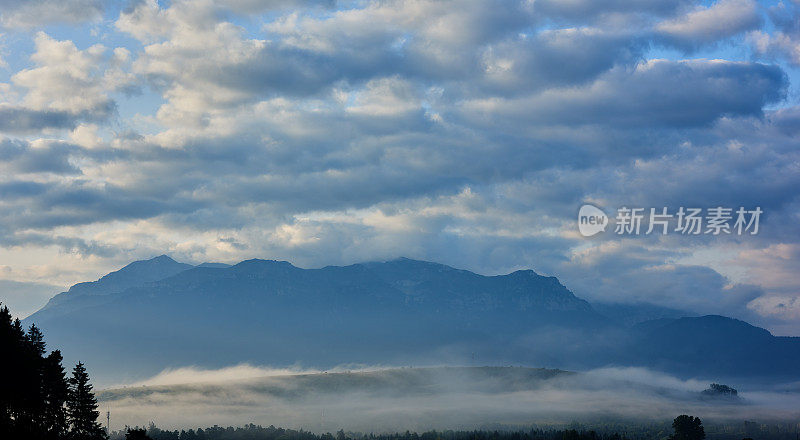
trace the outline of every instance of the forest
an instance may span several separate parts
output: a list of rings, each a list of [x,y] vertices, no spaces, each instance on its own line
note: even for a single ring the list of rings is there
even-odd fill
[[[106,430],[97,421],[99,415],[96,399],[84,364],[79,362],[68,376],[62,364],[63,357],[58,349],[47,352],[43,333],[33,324],[25,331],[18,319],[13,319],[7,307],[3,306],[0,310],[0,348],[4,353],[4,362],[0,363],[2,378],[0,385],[0,439],[94,440],[107,438]]]
[[[110,440],[647,440],[653,439],[664,440],[796,440],[798,426],[793,424],[764,424],[752,422],[733,424],[710,424],[707,430],[699,418],[681,414],[670,423],[616,423],[612,422],[589,425],[583,425],[575,422],[565,427],[542,426],[523,429],[499,429],[430,431],[419,433],[407,431],[403,433],[364,433],[339,431],[335,433],[316,434],[308,431],[250,424],[242,427],[224,427],[216,426],[193,430],[164,430],[151,423],[147,428],[131,427],[111,433]]]

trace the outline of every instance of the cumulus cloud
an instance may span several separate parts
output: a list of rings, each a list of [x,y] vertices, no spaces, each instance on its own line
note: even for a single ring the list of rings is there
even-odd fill
[[[109,56],[106,48],[98,43],[84,50],[79,50],[71,40],[59,41],[42,32],[38,32],[35,37],[35,51],[29,56],[35,67],[19,70],[10,79],[15,88],[13,95],[9,94],[6,102],[0,102],[0,132],[18,134],[39,133],[48,129],[74,128],[81,121],[104,121],[116,113],[116,104],[110,95],[116,91],[131,90],[133,78],[122,70],[128,59],[129,50],[117,47]]]
[[[36,50],[30,59],[38,66],[18,72],[11,78],[15,85],[27,89],[27,93],[23,99],[23,104],[35,110],[49,110],[76,113],[84,112],[99,118],[107,117],[113,109],[113,103],[106,94],[106,88],[100,83],[101,79],[97,71],[106,48],[101,45],[95,45],[83,51],[77,49],[72,41],[59,41],[40,31],[35,38]]]
[[[770,33],[762,30],[755,30],[748,34],[748,39],[757,54],[769,58],[782,58],[787,60],[790,64],[795,66],[800,65],[800,23],[800,7],[796,2],[791,1],[779,3],[768,8],[768,15],[776,30]]]
[[[795,63],[796,7],[787,3],[764,9],[749,0],[721,0],[705,7],[685,0],[493,2],[390,1],[349,3],[239,0],[161,3],[147,0],[105,14],[96,36],[36,30],[6,38],[5,60],[15,59],[14,70],[0,87],[2,245],[10,250],[39,249],[51,268],[64,261],[43,250],[66,250],[75,274],[84,274],[80,264],[90,264],[97,276],[129,259],[167,252],[193,262],[275,256],[308,267],[406,256],[434,260],[488,274],[529,267],[559,278],[579,295],[598,300],[637,301],[728,313],[792,332],[790,307],[799,290],[790,276],[798,256],[778,257],[797,237],[797,142],[800,120],[787,69],[772,61]],[[760,235],[752,237],[644,237],[624,241],[611,235],[586,242],[575,233],[576,206],[589,201],[604,207],[761,206],[765,211]],[[49,2],[3,8],[2,23],[31,26],[53,21],[44,13],[34,22],[18,14]],[[746,32],[760,62],[718,48]],[[64,8],[83,6],[90,20],[106,8],[96,3],[62,2]],[[740,256],[726,266],[715,255],[725,251]],[[32,39],[32,49],[8,48],[18,39]],[[699,49],[707,59],[683,58]],[[82,281],[59,272],[59,280]],[[765,9],[771,30],[759,18]],[[62,11],[62,23],[74,16]]]

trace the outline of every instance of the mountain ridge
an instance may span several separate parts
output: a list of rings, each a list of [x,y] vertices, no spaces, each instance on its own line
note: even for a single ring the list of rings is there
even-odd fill
[[[576,296],[555,277],[542,276],[528,269],[490,277],[436,263],[405,258],[304,270],[286,261],[251,259],[232,265],[184,265],[164,255],[129,265],[79,289],[66,291],[62,299],[25,319],[25,326],[35,322],[55,345],[64,348],[108,374],[108,380],[119,382],[121,376],[134,380],[173,367],[192,365],[214,368],[245,362],[266,365],[301,365],[325,368],[343,364],[462,363],[469,358],[496,365],[517,364],[578,370],[613,365],[645,366],[690,377],[699,373],[720,376],[795,376],[792,363],[800,359],[800,345],[793,339],[781,339],[760,328],[727,317],[670,317],[631,324],[604,317],[588,302]],[[166,266],[136,279],[131,275],[155,265]],[[771,362],[737,359],[755,353]]]

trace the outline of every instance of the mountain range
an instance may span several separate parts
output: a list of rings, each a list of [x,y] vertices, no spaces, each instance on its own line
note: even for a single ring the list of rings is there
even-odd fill
[[[165,369],[186,366],[217,368],[241,363],[322,368],[345,365],[522,365],[553,368],[586,369],[605,366],[644,366],[685,377],[707,377],[736,380],[799,379],[800,338],[778,337],[744,322],[721,316],[696,316],[686,312],[649,306],[594,305],[576,296],[557,280],[526,269],[499,276],[485,276],[435,263],[406,259],[310,269],[298,268],[285,261],[249,260],[233,265],[217,264],[187,265],[164,255],[146,261],[136,261],[93,282],[80,283],[53,297],[45,307],[23,320],[25,326],[34,323],[43,329],[50,346],[87,363],[99,384],[130,382],[151,376]]]

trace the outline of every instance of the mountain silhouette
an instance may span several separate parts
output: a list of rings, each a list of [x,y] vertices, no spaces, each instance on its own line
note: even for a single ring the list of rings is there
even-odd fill
[[[800,337],[776,337],[766,330],[739,320],[717,315],[698,316],[675,319],[663,319],[642,323],[634,328],[641,332],[636,338],[635,345],[630,354],[637,359],[648,359],[647,366],[687,376],[700,374],[713,375],[722,373],[744,377],[769,377],[795,380],[800,374],[796,368],[800,359]]]
[[[485,276],[441,264],[405,259],[303,270],[285,261],[251,259],[231,266],[220,264],[186,265],[161,255],[149,260],[135,262],[94,282],[78,284],[53,298],[44,308],[25,319],[25,326],[34,322],[48,334],[48,342],[94,367],[93,375],[100,384],[142,379],[166,368],[189,366],[216,368],[244,362],[263,365],[327,368],[339,365],[499,365],[520,364],[539,367],[582,369],[611,365],[647,366],[686,376],[702,374],[718,377],[764,377],[797,375],[791,366],[800,358],[797,338],[776,338],[763,329],[725,317],[668,318],[631,325],[602,314],[555,279],[526,269],[499,276]]]
[[[148,260],[135,261],[116,271],[112,272],[93,282],[84,282],[73,285],[68,291],[56,295],[41,309],[27,318],[35,322],[47,320],[52,314],[56,315],[105,302],[110,299],[108,295],[117,294],[131,287],[143,285],[147,283],[163,279],[193,267],[192,265],[177,262],[166,255],[161,255]]]

